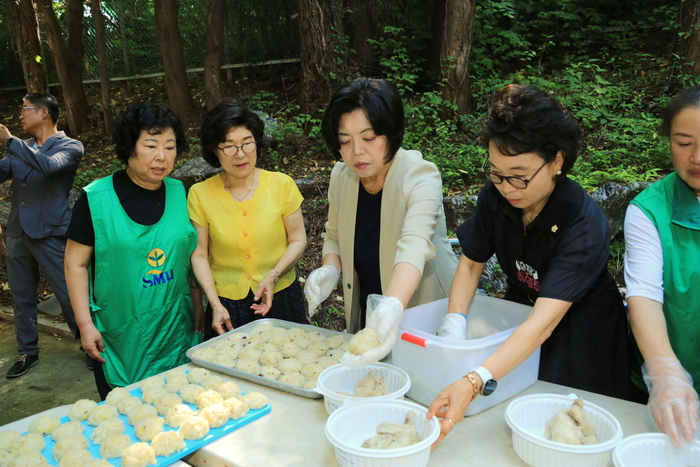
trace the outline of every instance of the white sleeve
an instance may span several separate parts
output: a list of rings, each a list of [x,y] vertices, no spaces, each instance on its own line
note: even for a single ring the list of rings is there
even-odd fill
[[[656,227],[637,205],[630,204],[627,209],[624,223],[625,251],[624,275],[627,289],[626,297],[639,296],[651,299],[663,304],[663,253],[660,238]]]

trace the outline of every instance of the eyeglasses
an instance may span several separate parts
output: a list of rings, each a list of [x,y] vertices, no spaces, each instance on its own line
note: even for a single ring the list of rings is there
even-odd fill
[[[256,147],[256,141],[250,141],[239,146],[231,144],[221,147],[216,147],[222,151],[224,155],[228,157],[234,157],[237,153],[240,148],[244,153],[249,154],[255,151]]]
[[[24,106],[22,107],[21,108],[21,112],[23,113],[28,110],[40,110],[43,108],[41,107],[32,107]]]
[[[506,181],[512,186],[518,189],[525,189],[532,180],[539,172],[550,161],[545,161],[535,172],[529,179],[525,179],[513,176],[504,176],[488,171],[483,171],[489,181],[495,184],[500,184],[504,181]]]

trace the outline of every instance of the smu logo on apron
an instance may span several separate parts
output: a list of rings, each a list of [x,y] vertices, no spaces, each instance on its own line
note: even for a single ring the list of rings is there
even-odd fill
[[[147,288],[166,283],[174,279],[174,273],[172,269],[168,270],[163,270],[167,257],[164,251],[158,248],[153,248],[148,254],[146,260],[148,264],[152,269],[145,274],[142,279],[142,284],[143,288]]]

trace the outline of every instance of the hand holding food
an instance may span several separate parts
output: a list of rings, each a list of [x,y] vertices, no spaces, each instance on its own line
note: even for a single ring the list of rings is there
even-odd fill
[[[467,335],[466,316],[460,313],[448,313],[443,319],[442,324],[438,332],[438,336],[444,338],[454,340],[467,340]]]

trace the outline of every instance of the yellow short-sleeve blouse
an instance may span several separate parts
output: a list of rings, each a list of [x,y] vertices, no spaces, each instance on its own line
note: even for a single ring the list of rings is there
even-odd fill
[[[303,198],[293,179],[285,174],[260,170],[257,187],[252,198],[242,202],[236,202],[225,190],[221,174],[191,186],[187,203],[190,220],[209,230],[209,260],[218,296],[236,300],[245,298],[251,289],[255,293],[261,280],[273,269],[288,245],[287,236],[283,220],[300,208]],[[289,286],[296,278],[294,268],[279,279],[273,291],[277,292]]]

